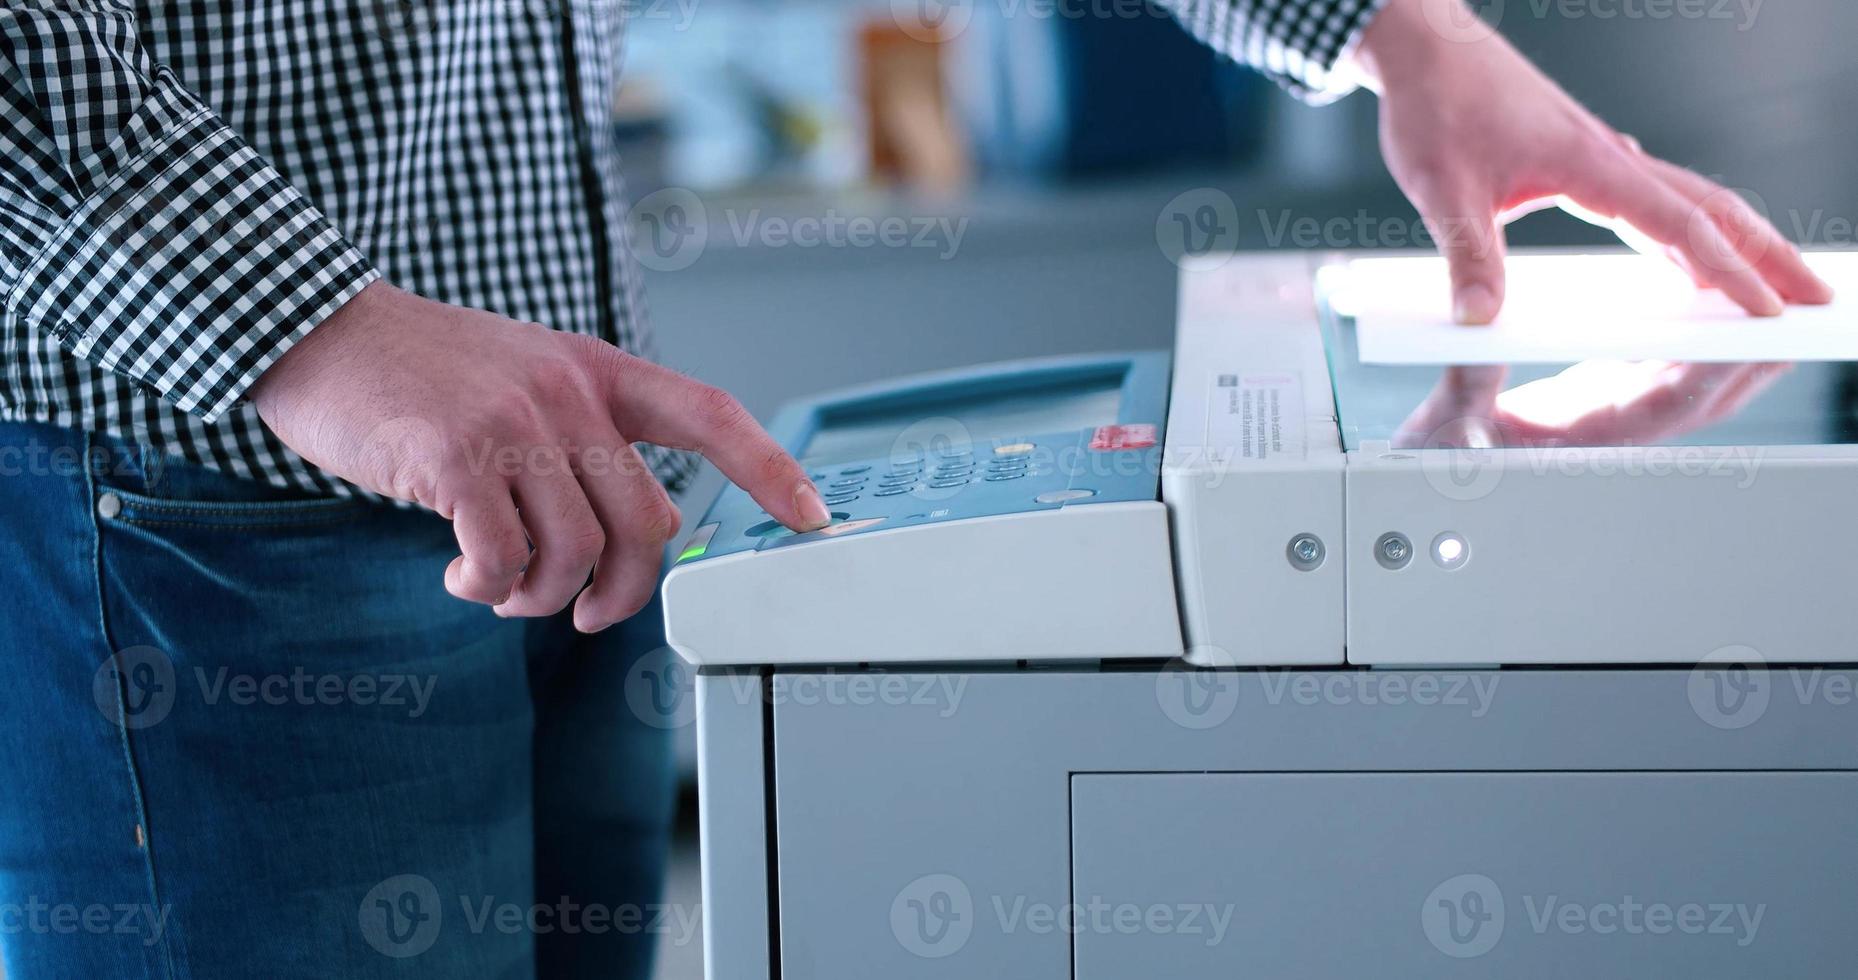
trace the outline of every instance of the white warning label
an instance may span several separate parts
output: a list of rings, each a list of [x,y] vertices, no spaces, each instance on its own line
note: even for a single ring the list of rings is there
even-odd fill
[[[1304,406],[1301,378],[1296,373],[1264,374],[1222,373],[1210,378],[1208,432],[1209,446],[1229,451],[1235,459],[1266,461],[1279,458],[1302,459],[1306,453]]]

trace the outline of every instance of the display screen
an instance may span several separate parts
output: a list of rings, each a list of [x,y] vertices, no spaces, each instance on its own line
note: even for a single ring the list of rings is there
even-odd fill
[[[911,400],[906,404],[826,411],[801,458],[809,464],[912,456],[950,446],[979,445],[1113,424],[1118,420],[1125,372],[1116,371],[996,392],[931,400]]]

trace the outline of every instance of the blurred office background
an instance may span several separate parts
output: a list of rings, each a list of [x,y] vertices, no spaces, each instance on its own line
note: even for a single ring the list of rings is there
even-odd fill
[[[1127,0],[634,0],[635,13],[616,113],[637,206],[633,230],[665,361],[734,392],[763,418],[793,396],[944,367],[1073,351],[1168,347],[1172,335],[1179,221],[1231,248],[1294,248],[1287,223],[1345,219],[1315,245],[1377,248],[1416,220],[1379,161],[1374,98],[1364,93],[1329,108],[1306,108],[1255,75],[1219,62],[1158,11]],[[1858,5],[1842,0],[1506,0],[1483,0],[1484,14],[1576,96],[1651,150],[1753,194],[1789,237],[1852,247],[1858,213],[1858,65],[1845,49],[1858,32]],[[1511,227],[1516,245],[1597,243],[1606,235],[1558,214],[1541,214]],[[666,950],[665,976],[696,976],[696,944]],[[671,900],[696,902],[694,869],[685,850]],[[1843,381],[1837,369],[1819,366],[1816,396],[1831,404]],[[707,499],[714,477],[690,497],[692,508]]]

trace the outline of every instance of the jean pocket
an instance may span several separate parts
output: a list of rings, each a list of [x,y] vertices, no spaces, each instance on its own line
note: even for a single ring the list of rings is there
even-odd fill
[[[222,500],[197,497],[158,497],[105,485],[99,486],[97,505],[100,517],[137,526],[212,528],[247,530],[303,528],[351,522],[366,516],[376,506],[363,498],[283,496],[267,499]]]

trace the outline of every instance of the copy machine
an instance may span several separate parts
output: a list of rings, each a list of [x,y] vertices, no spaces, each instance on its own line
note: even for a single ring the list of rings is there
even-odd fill
[[[1347,255],[1230,255],[1184,275],[1174,351],[1075,357],[935,374],[792,405],[771,427],[827,493],[833,525],[800,535],[779,526],[738,489],[726,490],[699,523],[663,586],[669,644],[690,664],[699,741],[706,959],[711,977],[1276,977],[1853,976],[1858,963],[1848,927],[1858,913],[1858,602],[1858,451],[1839,430],[1838,365],[1692,367],[1654,397],[1614,402],[1545,438],[1499,388],[1579,392],[1607,373],[1533,361],[1456,367],[1364,359],[1361,317],[1342,299],[1372,277]],[[1577,256],[1541,256],[1548,274]]]

